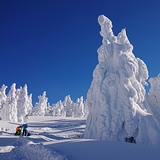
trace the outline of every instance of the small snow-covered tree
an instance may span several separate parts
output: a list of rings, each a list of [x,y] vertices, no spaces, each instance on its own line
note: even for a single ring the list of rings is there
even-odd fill
[[[46,96],[46,91],[44,91],[42,95],[43,96],[38,96],[39,102],[37,102],[33,108],[32,113],[32,115],[39,116],[45,116],[47,109],[48,98]]]
[[[53,110],[52,108],[53,112],[53,116],[58,117],[66,117],[66,113],[64,107],[64,106],[61,100],[55,104],[52,105]]]
[[[68,96],[66,96],[63,103],[66,114],[66,117],[72,117],[74,115],[73,110],[73,105],[74,105],[72,100],[71,99],[70,95],[69,94]]]
[[[80,96],[82,97],[78,98],[74,106],[74,117],[84,117],[85,115],[85,106],[83,100],[83,96]]]
[[[5,119],[5,117],[6,109],[4,105],[5,105],[6,101],[7,98],[6,93],[7,86],[5,86],[4,83],[0,89],[0,118]]]
[[[149,79],[150,87],[149,93],[146,96],[146,103],[145,105],[147,106],[147,110],[153,114],[159,116],[160,116],[160,75],[159,73],[157,77],[153,77]]]

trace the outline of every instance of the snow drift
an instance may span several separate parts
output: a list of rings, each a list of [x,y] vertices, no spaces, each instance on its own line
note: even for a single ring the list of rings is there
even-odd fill
[[[160,141],[159,134],[160,132],[159,121],[157,117],[153,115],[153,112],[150,112],[150,108],[149,103],[145,101],[146,92],[144,86],[147,85],[148,74],[148,70],[146,64],[140,59],[135,57],[133,53],[132,54],[133,47],[130,43],[126,35],[126,31],[124,28],[116,37],[113,33],[112,28],[112,22],[108,18],[103,15],[98,17],[98,21],[101,27],[100,35],[103,37],[102,44],[98,50],[98,60],[99,62],[95,69],[93,73],[93,80],[90,88],[88,92],[87,97],[86,103],[89,109],[89,115],[87,119],[85,134],[85,138],[95,138],[100,139],[113,140],[124,141],[126,137],[134,137],[137,143],[149,144],[156,145],[160,145]],[[150,80],[151,82],[154,80]]]

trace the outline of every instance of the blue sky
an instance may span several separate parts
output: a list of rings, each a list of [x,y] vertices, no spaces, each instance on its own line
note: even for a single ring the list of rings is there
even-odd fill
[[[71,97],[75,102],[78,97],[82,96],[86,99],[86,95],[91,83],[93,70],[98,62],[97,51],[101,44],[102,38],[99,33],[100,27],[97,21],[98,16],[103,14],[112,20],[114,34],[116,35],[124,28],[126,28],[128,37],[134,48],[133,52],[135,56],[141,58],[147,65],[149,71],[150,77],[153,77],[160,73],[160,43],[159,39],[160,35],[160,23],[159,19],[160,13],[160,2],[156,0],[93,0],[42,0],[5,0],[0,2],[0,36],[0,86],[5,83],[10,89],[11,83],[16,83],[18,88],[27,84],[28,88],[28,92],[33,94],[33,103],[39,100],[37,97],[46,91],[51,104],[55,103],[60,100],[63,100],[66,95],[71,95]]]

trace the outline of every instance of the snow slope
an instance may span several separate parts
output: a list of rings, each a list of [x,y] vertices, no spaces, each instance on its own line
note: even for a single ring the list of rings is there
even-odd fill
[[[29,127],[28,129],[33,135],[29,137],[22,137],[14,136],[15,129],[18,124],[4,121],[0,121],[0,159],[3,160],[50,160],[112,160],[143,160],[141,159],[149,160],[153,159],[155,160],[159,160],[160,155],[159,150],[160,148],[142,145],[123,142],[118,142],[104,141],[89,139],[84,139],[83,137],[85,125],[85,119],[71,118],[57,118],[48,116],[42,117],[29,117],[28,123]]]

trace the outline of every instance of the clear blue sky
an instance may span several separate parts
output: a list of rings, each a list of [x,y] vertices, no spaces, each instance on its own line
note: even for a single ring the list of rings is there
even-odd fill
[[[160,71],[160,23],[159,19],[160,13],[160,0],[154,0],[90,0],[1,0],[0,3],[0,86],[5,83],[10,89],[11,83],[16,83],[18,88],[27,84],[28,86],[28,92],[33,94],[33,104],[39,99],[36,97],[46,91],[51,104],[55,103],[60,100],[63,100],[65,96],[69,94],[74,101],[82,95],[85,98],[91,83],[93,70],[98,62],[97,51],[101,44],[102,39],[100,35],[99,36],[100,27],[97,21],[98,16],[102,14],[110,18],[113,23],[113,31],[116,36],[123,28],[127,28],[127,34],[130,41],[134,47],[133,53],[147,64],[149,72],[151,77],[156,76]]]

